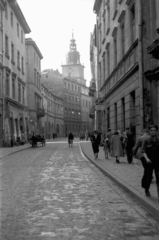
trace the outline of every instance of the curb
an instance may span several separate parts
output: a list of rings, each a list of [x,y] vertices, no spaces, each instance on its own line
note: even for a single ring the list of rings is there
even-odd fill
[[[80,145],[82,152],[86,158],[100,170],[104,175],[108,177],[118,185],[126,192],[130,195],[138,202],[149,211],[156,217],[159,219],[159,204],[157,205],[150,200],[149,199],[145,199],[144,196],[139,195],[139,194],[135,189],[130,186],[127,186],[121,179],[117,179],[115,175],[112,172],[104,170],[98,163],[93,161],[84,151],[81,145],[80,143]]]
[[[31,148],[31,146],[28,146],[28,147],[20,149],[20,148],[15,150],[15,151],[9,153],[1,157],[0,158],[1,159],[11,155],[18,152],[22,151],[26,149]]]

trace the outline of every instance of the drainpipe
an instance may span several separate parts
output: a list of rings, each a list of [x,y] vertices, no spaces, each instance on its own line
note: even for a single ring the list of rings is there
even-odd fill
[[[140,86],[139,93],[140,99],[139,97],[140,101],[140,129],[142,130],[144,127],[144,113],[143,106],[144,102],[143,97],[144,84],[143,80],[144,82],[143,75],[143,51],[142,34],[142,0],[139,0],[138,2],[139,6],[137,7],[139,7],[138,14],[139,12],[138,18],[139,16],[139,22],[138,26],[139,30],[138,47],[139,51],[138,50],[139,56],[139,86]]]

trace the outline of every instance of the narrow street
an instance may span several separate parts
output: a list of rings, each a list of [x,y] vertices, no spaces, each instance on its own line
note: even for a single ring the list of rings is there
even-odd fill
[[[30,148],[1,159],[1,185],[2,189],[1,196],[1,240],[49,240],[53,239],[62,240],[124,240],[129,239],[140,240],[150,240],[159,239],[159,225],[157,220],[153,215],[148,212],[108,178],[104,176],[101,172],[86,159],[81,152],[80,147],[78,143],[74,143],[74,146],[69,148],[67,143],[60,142],[54,143],[49,142],[45,147]]]

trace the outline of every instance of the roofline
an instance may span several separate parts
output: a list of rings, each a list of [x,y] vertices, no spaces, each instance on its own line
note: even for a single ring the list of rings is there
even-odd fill
[[[93,12],[97,14],[98,14],[99,9],[102,2],[102,0],[95,0],[94,7],[93,8]]]
[[[29,34],[31,31],[31,30],[28,24],[27,23],[25,18],[21,10],[17,1],[15,0],[8,0],[9,5],[10,5],[14,12],[19,22],[23,28],[23,29],[25,33],[25,34]]]
[[[35,40],[34,42],[31,38],[25,38],[25,45],[32,45],[35,49],[37,52],[41,60],[42,58],[43,60],[43,56],[40,51],[36,43],[35,44]]]

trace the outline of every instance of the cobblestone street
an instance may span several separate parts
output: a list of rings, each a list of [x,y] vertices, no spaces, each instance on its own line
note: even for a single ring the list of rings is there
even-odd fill
[[[44,147],[30,148],[1,159],[1,177],[2,183],[1,216],[1,240],[49,240],[53,239],[62,240],[121,240],[131,239],[138,240],[159,240],[159,225],[157,219],[143,208],[108,178],[104,175],[82,155],[78,142],[71,148],[65,143],[49,143]]]

